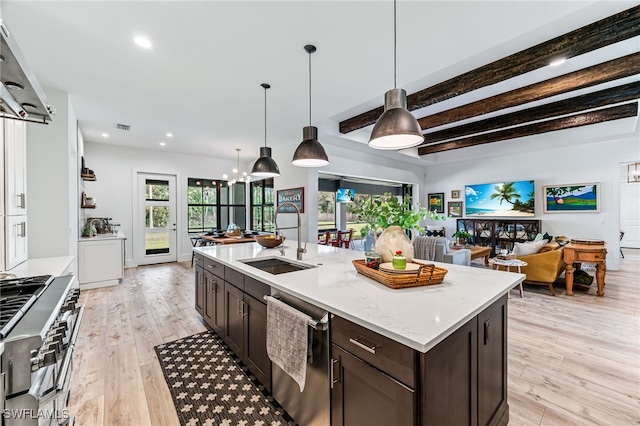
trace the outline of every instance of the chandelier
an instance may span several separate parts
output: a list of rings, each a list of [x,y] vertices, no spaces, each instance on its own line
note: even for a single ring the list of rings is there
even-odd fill
[[[246,172],[239,173],[239,156],[241,149],[236,147],[237,155],[237,168],[232,169],[232,174],[231,176],[225,173],[222,177],[227,181],[228,186],[231,186],[239,181],[242,182],[249,182],[251,178]]]

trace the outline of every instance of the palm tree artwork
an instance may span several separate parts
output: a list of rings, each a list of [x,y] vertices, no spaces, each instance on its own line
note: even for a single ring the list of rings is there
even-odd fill
[[[535,213],[534,204],[535,198],[534,181],[511,181],[490,184],[468,185],[465,188],[465,215],[470,216],[533,216]]]

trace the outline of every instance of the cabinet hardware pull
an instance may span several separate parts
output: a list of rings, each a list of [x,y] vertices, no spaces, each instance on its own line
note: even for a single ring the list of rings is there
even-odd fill
[[[237,311],[238,315],[241,315],[240,304],[240,299],[236,299]]]
[[[245,301],[243,300],[241,300],[241,316],[244,317],[248,315],[248,313],[245,313]]]
[[[373,347],[368,346],[364,344],[359,341],[360,338],[353,339],[351,338],[348,340],[353,344],[366,351],[370,353],[375,355],[377,346],[374,345]]]
[[[18,196],[20,200],[18,207],[22,209],[25,209],[26,204],[25,199],[26,201],[26,194],[24,193],[20,193],[22,194],[18,194]]]
[[[20,233],[17,235],[20,237],[26,237],[26,222],[22,222],[19,224],[20,228]]]
[[[489,331],[490,321],[488,320],[487,319],[484,323],[484,345],[488,345],[487,344],[489,340]]]
[[[334,384],[340,383],[340,378],[336,379],[335,380],[335,376],[334,369],[337,364],[339,369],[340,365],[340,360],[338,359],[331,359],[330,380],[330,386],[332,390],[334,386]]]
[[[214,269],[216,266],[212,264],[207,264],[207,267],[211,269]]]

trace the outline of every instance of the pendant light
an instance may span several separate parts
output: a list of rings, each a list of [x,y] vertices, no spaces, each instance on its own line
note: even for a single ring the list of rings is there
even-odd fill
[[[383,114],[379,117],[372,131],[369,142],[369,146],[376,149],[387,150],[395,150],[413,147],[421,144],[424,140],[420,126],[415,118],[407,109],[406,90],[397,88],[396,77],[396,0],[394,0],[394,88],[385,93],[384,110]]]
[[[311,125],[311,54],[316,51],[315,45],[307,45],[303,48],[309,55],[309,126],[303,127],[303,140],[298,146],[293,156],[292,165],[300,167],[321,167],[329,164],[329,160],[323,147],[317,139],[318,129]]]
[[[236,147],[237,155],[237,168],[232,169],[232,174],[231,176],[225,173],[222,177],[227,181],[228,186],[232,186],[239,181],[242,182],[248,182],[252,179],[245,171],[240,174],[239,169],[240,169],[239,162],[239,156],[241,149]]]
[[[271,156],[271,148],[267,146],[267,94],[266,96],[267,91],[271,86],[265,82],[260,85],[264,88],[264,132],[265,146],[260,148],[260,157],[254,164],[251,173],[251,175],[259,177],[275,177],[280,176],[279,168]]]

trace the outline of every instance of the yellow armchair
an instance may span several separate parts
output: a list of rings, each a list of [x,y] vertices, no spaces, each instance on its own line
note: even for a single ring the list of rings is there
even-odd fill
[[[518,256],[518,259],[527,262],[529,265],[521,267],[521,272],[527,276],[524,283],[531,284],[536,284],[547,285],[554,296],[555,294],[553,284],[564,270],[563,254],[563,250],[560,246],[558,249],[527,255]]]

